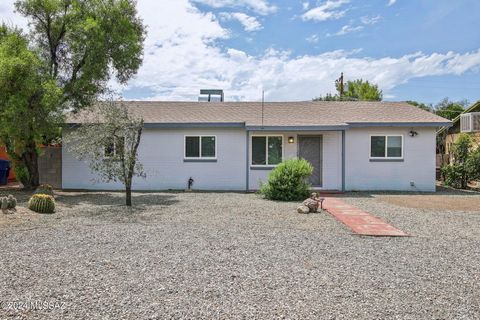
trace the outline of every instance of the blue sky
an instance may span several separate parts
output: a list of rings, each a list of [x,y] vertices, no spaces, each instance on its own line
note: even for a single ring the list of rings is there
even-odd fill
[[[385,100],[416,100],[428,103],[435,103],[446,97],[456,100],[467,99],[472,102],[480,99],[480,34],[476,27],[480,18],[480,0],[451,1],[443,0],[382,0],[362,1],[358,0],[296,1],[250,0],[138,0],[138,6],[140,15],[148,26],[149,33],[145,45],[145,61],[137,76],[125,88],[111,82],[128,99],[165,100],[196,100],[200,88],[224,88],[227,100],[259,100],[264,88],[267,100],[307,100],[334,90],[333,82],[343,70],[346,80],[361,78],[377,83],[384,92]],[[0,7],[0,17],[9,22],[24,25],[24,21],[12,12],[12,0],[6,0]]]

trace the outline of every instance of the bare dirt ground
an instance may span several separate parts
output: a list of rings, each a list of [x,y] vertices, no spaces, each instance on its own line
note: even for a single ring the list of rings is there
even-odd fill
[[[377,197],[378,200],[386,203],[408,208],[412,208],[436,210],[452,210],[463,211],[480,212],[480,197],[464,196],[459,195],[455,196],[450,196],[443,194],[439,194],[437,195],[381,195]]]

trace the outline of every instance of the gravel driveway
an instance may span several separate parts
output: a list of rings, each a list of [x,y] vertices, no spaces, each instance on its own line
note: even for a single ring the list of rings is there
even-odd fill
[[[296,203],[283,203],[266,201],[253,194],[217,193],[149,193],[135,194],[134,203],[141,204],[131,211],[121,206],[123,195],[116,193],[60,193],[57,198],[58,212],[53,215],[35,215],[24,209],[0,223],[0,277],[1,299],[0,318],[65,319],[140,319],[186,318],[233,319],[241,318],[274,319],[480,319],[480,212],[462,212],[406,208],[380,201],[381,196],[364,193],[345,194],[344,200],[384,219],[413,236],[406,238],[377,238],[352,235],[345,227],[327,214],[300,215],[295,213]],[[17,193],[24,206],[28,195]],[[12,311],[13,301],[18,310]]]

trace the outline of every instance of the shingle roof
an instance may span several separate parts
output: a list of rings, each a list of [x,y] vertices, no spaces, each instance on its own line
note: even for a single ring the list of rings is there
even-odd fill
[[[243,124],[248,127],[262,126],[271,127],[337,126],[358,125],[382,125],[393,124],[442,126],[449,125],[450,121],[404,102],[353,102],[349,101],[337,102],[328,101],[284,102],[265,102],[263,110],[263,124],[262,120],[262,102],[227,102],[223,103],[213,102],[177,102],[143,101],[126,101],[124,103],[132,113],[143,118],[146,124],[214,124],[218,125],[230,123]],[[81,113],[76,115],[69,115],[66,123],[82,123],[86,121]]]

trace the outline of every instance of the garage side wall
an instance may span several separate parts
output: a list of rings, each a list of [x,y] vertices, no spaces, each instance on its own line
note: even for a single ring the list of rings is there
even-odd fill
[[[345,184],[346,190],[390,190],[413,191],[435,191],[435,171],[436,137],[435,128],[413,128],[409,127],[391,128],[375,127],[377,128],[359,128],[347,130],[345,147],[346,153]],[[404,144],[404,160],[397,162],[375,162],[370,159],[370,135],[402,135]],[[408,136],[411,129],[419,133],[414,137]]]
[[[246,130],[238,129],[144,129],[139,149],[139,158],[144,167],[147,177],[146,179],[134,177],[133,188],[137,190],[154,190],[183,189],[187,188],[187,181],[191,176],[194,180],[193,189],[202,190],[246,190]],[[114,190],[124,188],[120,183],[93,182],[97,177],[90,169],[87,162],[77,160],[68,150],[68,146],[64,144],[63,153],[63,167],[62,188],[69,189]],[[217,162],[184,162],[184,139],[185,135],[216,135],[217,147]]]

